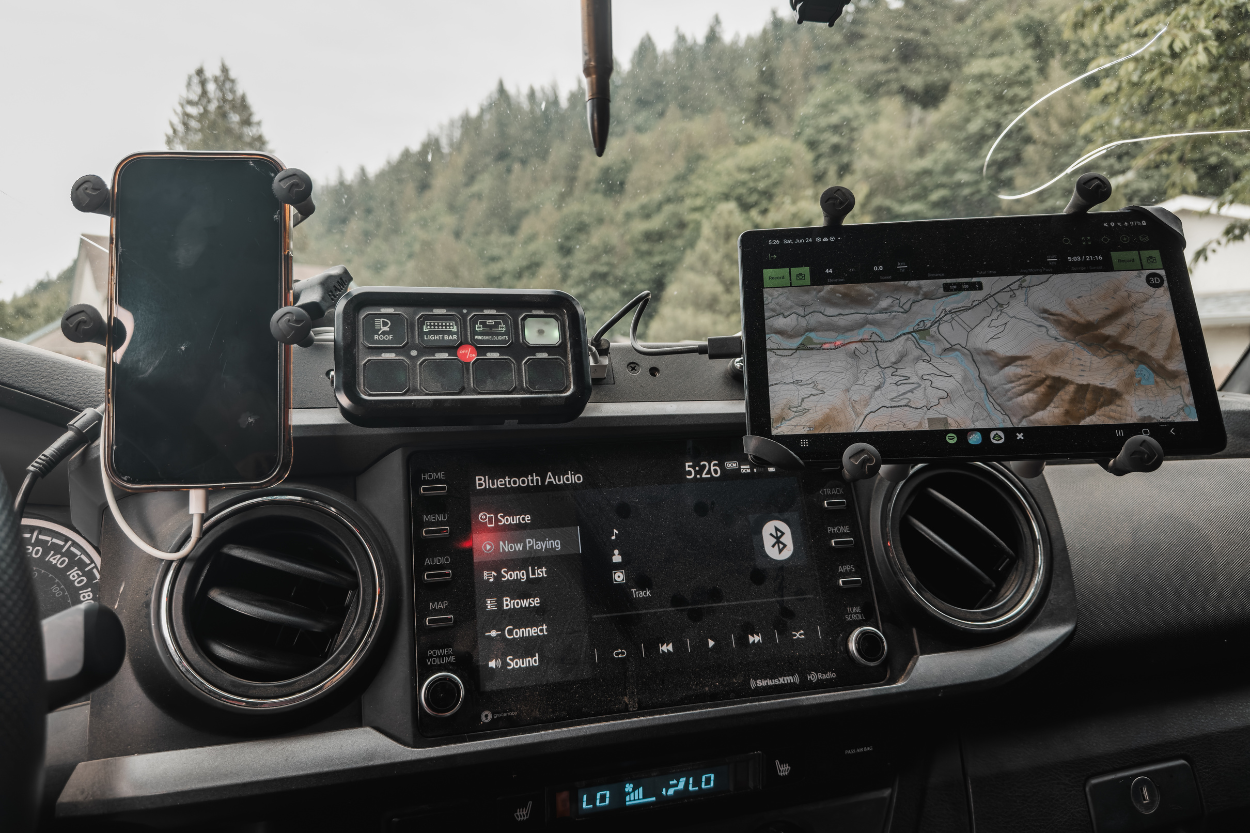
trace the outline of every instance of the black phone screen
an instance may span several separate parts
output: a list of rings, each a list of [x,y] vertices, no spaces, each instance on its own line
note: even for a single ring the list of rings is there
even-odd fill
[[[269,333],[269,317],[285,303],[284,211],[270,189],[279,167],[265,156],[203,157],[151,155],[125,160],[115,173],[113,319],[109,382],[112,473],[122,481],[139,487],[256,484],[279,478],[287,461],[284,348]]]

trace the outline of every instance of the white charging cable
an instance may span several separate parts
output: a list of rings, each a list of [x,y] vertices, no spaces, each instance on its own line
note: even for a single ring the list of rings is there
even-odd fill
[[[110,509],[116,522],[125,535],[139,548],[148,554],[159,559],[172,561],[184,558],[195,548],[201,537],[204,516],[207,508],[207,489],[189,489],[189,503],[188,512],[192,517],[192,529],[190,538],[181,550],[171,553],[154,548],[142,540],[132,529],[124,519],[116,499],[105,465],[105,450],[101,440],[100,460],[103,489]]]

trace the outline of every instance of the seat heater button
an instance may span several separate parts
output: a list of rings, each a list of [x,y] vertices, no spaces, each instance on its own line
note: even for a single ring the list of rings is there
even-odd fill
[[[1143,775],[1133,779],[1130,788],[1130,796],[1134,807],[1141,813],[1147,815],[1154,813],[1160,806],[1161,796],[1158,788],[1152,779],[1147,776]]]

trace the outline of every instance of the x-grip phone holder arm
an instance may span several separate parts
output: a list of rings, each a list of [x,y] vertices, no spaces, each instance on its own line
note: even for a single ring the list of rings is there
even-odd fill
[[[270,320],[271,335],[281,343],[307,347],[312,345],[311,329],[313,322],[323,317],[334,305],[351,284],[352,279],[345,267],[339,266],[313,277],[296,283],[293,287],[294,305],[279,309]],[[276,174],[272,183],[272,193],[280,203],[293,206],[292,226],[297,226],[315,212],[312,178],[300,169],[286,168]],[[101,312],[90,304],[77,304],[68,308],[62,317],[61,329],[66,338],[75,343],[94,343],[105,346],[106,322]],[[76,180],[71,189],[71,202],[78,211],[112,217],[113,212],[113,195],[104,179],[96,175],[85,175]],[[122,342],[125,337],[123,324],[114,320],[114,342]]]
[[[865,443],[856,443],[845,449],[842,458],[841,475],[849,483],[872,478],[879,474],[887,480],[901,483],[911,468],[906,464],[886,464],[875,446]],[[1115,459],[1097,461],[1107,471],[1117,476],[1135,472],[1153,472],[1163,464],[1164,452],[1158,441],[1146,435],[1136,435],[1128,439]],[[1075,184],[1073,194],[1063,214],[1083,214],[1111,197],[1113,190],[1110,180],[1102,174],[1091,172],[1080,176]],[[786,447],[768,438],[748,434],[743,438],[744,450],[753,461],[785,469],[799,470],[805,467],[804,461]],[[856,204],[853,191],[841,185],[827,188],[820,197],[824,228],[841,226]],[[1041,476],[1046,460],[1029,459],[1007,462],[1008,467],[1019,477],[1029,479]],[[1167,224],[1170,229],[1183,237],[1174,218],[1157,216],[1152,209],[1131,206],[1130,208],[1150,213]]]

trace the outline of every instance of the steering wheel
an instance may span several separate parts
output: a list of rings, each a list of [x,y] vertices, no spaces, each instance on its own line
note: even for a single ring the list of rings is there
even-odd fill
[[[14,513],[13,500],[4,478],[0,475],[0,821],[5,830],[26,831],[34,829],[40,805],[45,745],[45,673],[41,625],[31,572],[22,551],[18,532],[20,521]]]

